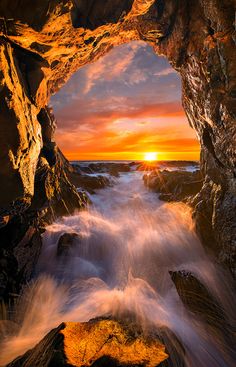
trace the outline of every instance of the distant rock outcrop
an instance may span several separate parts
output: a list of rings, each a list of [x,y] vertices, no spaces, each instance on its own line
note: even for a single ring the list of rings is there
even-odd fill
[[[183,171],[153,170],[152,172],[144,175],[143,179],[146,186],[156,192],[160,193],[159,199],[166,201],[187,201],[200,192],[203,184],[203,179],[201,174],[199,170],[192,172]]]

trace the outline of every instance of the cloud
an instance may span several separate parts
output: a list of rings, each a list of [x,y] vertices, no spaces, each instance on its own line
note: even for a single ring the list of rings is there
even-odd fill
[[[139,126],[143,126],[148,124],[148,121],[140,121],[142,122],[137,122],[138,127]]]
[[[106,55],[95,63],[90,64],[86,68],[86,80],[83,93],[88,94],[98,81],[114,81],[114,79],[118,78],[125,73],[132,64],[138,51],[147,46],[142,42],[134,42],[129,44],[117,47],[111,51]],[[137,83],[146,80],[144,73],[140,70],[133,70],[131,74],[127,74],[127,78],[126,82],[133,83]]]
[[[142,119],[154,118],[164,116],[185,116],[181,105],[179,101],[175,101],[168,103],[147,103],[141,104],[140,101],[136,101],[131,98],[123,102],[122,106],[114,104],[107,108],[109,104],[109,100],[94,106],[94,100],[88,100],[86,107],[84,106],[83,102],[78,103],[78,101],[74,102],[60,110],[57,115],[58,123],[58,127],[64,130],[73,129],[79,126],[81,127],[85,125],[88,129],[95,125],[97,127],[109,124],[117,120],[126,118],[131,119],[137,118]],[[147,123],[145,120],[143,124]]]
[[[156,56],[150,46],[143,42],[134,42],[114,48],[104,57],[93,63],[81,68],[52,100],[58,123],[58,128],[56,132],[56,140],[63,151],[69,158],[87,158],[118,157],[126,158],[125,154],[134,155],[140,152],[152,150],[173,152],[185,152],[187,156],[198,153],[198,143],[194,136],[194,133],[187,124],[187,119],[182,108],[180,99],[181,91],[181,84],[178,76],[165,59]]]
[[[174,69],[170,67],[168,67],[164,69],[154,73],[154,75],[159,77],[166,76],[171,75],[169,74],[174,74],[176,73]]]

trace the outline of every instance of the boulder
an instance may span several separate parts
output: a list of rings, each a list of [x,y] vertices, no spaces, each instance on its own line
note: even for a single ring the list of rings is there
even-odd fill
[[[63,256],[61,255],[67,256],[70,251],[70,250],[76,243],[79,240],[80,236],[76,233],[63,233],[65,234],[61,235],[58,241],[57,246],[57,256]]]
[[[6,366],[11,367],[43,367],[48,366],[53,367],[87,367],[91,366],[95,367],[142,367],[155,367],[159,365],[168,358],[164,346],[156,336],[147,334],[144,335],[136,325],[130,324],[128,325],[114,320],[106,319],[95,319],[85,323],[63,323],[55,329],[50,332],[32,349]]]

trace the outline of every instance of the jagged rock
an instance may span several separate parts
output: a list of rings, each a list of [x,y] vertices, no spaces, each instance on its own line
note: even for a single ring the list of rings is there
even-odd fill
[[[78,234],[76,233],[63,233],[65,234],[61,235],[58,241],[57,246],[57,255],[60,256],[62,255],[66,256],[70,250],[80,238]]]
[[[188,309],[200,316],[205,318],[210,323],[217,321],[225,318],[223,310],[216,299],[211,295],[207,289],[192,273],[183,270],[179,271],[169,272],[172,280],[174,283],[178,293],[181,299]]]
[[[201,190],[203,182],[202,177],[200,171],[191,172],[183,171],[166,171],[168,170],[158,171],[155,170],[150,173],[143,176],[144,184],[149,188],[157,192],[161,193],[158,198],[165,201],[185,201],[191,197],[195,196]]]
[[[109,170],[109,174],[114,177],[119,177],[120,175],[119,174],[119,170],[114,167],[111,167]]]
[[[70,180],[76,187],[81,188],[82,188],[92,194],[94,193],[94,190],[105,188],[111,184],[109,178],[101,175],[96,176],[92,176],[85,174],[71,173],[67,176],[69,176]]]
[[[230,352],[234,351],[235,342],[236,342],[235,336],[234,323],[231,319],[231,315],[227,315],[226,311],[217,298],[210,291],[196,276],[189,272],[183,270],[179,271],[169,272],[172,280],[181,299],[186,308],[192,312],[209,325],[210,328],[214,330],[212,335],[217,335],[225,341],[226,345]]]
[[[155,367],[168,358],[163,344],[153,335],[144,335],[137,326],[131,324],[129,325],[122,324],[117,321],[101,319],[96,319],[85,323],[63,323],[57,328],[53,330],[34,348],[8,365],[8,367],[36,367],[55,366],[59,367],[66,366],[83,367],[87,366],[108,367],[136,367],[138,366]]]

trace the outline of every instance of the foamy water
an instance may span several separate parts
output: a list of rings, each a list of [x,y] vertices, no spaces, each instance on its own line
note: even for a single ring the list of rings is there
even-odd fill
[[[16,312],[17,316],[18,332],[3,343],[0,359],[0,366],[5,364],[34,346],[46,333],[64,321],[85,321],[98,316],[132,317],[145,328],[159,329],[165,327],[172,331],[182,344],[186,352],[185,365],[191,367],[216,367],[233,366],[232,352],[217,336],[212,334],[206,325],[184,308],[168,272],[183,269],[192,271],[223,305],[229,315],[233,314],[234,302],[228,280],[223,272],[213,264],[204,251],[195,233],[190,208],[182,203],[168,204],[159,201],[156,194],[150,192],[144,187],[141,174],[137,172],[122,174],[114,186],[100,191],[92,197],[94,203],[89,210],[80,212],[72,216],[64,218],[48,227],[44,235],[43,248],[37,268],[36,280],[27,287]],[[66,256],[57,256],[57,242],[63,233],[77,233],[78,237]]]

